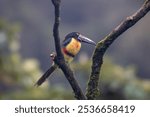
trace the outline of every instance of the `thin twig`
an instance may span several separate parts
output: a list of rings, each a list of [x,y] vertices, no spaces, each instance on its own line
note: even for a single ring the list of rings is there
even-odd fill
[[[142,18],[150,11],[150,0],[146,0],[139,10],[132,15],[128,17],[119,25],[109,34],[102,40],[98,43],[94,52],[92,60],[92,70],[90,78],[88,83],[87,94],[86,93],[87,99],[95,99],[99,94],[99,79],[101,67],[103,63],[103,57],[106,51],[109,47],[117,38],[119,36],[135,24]]]
[[[60,6],[61,0],[52,0],[52,2],[55,8],[55,21],[53,29],[53,34],[55,42],[55,47],[57,55],[56,56],[54,59],[55,62],[63,72],[70,84],[74,92],[76,100],[77,99],[83,100],[86,99],[84,95],[81,90],[81,89],[78,84],[76,80],[75,79],[74,75],[72,71],[66,63],[64,59],[64,57],[61,51],[60,40],[59,31],[60,15]]]

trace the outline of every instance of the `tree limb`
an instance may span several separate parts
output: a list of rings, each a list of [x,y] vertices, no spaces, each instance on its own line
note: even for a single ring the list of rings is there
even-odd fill
[[[119,36],[135,24],[142,18],[150,11],[150,0],[146,0],[139,10],[132,15],[128,17],[119,25],[111,32],[102,40],[99,42],[98,43],[95,49],[92,60],[92,70],[91,75],[89,79],[87,90],[87,95],[86,93],[87,99],[95,99],[99,94],[99,88],[98,90],[99,83],[99,79],[101,67],[103,63],[103,57],[106,51],[109,47],[117,38]]]
[[[85,99],[86,99],[84,95],[81,90],[81,89],[78,84],[74,77],[74,75],[72,71],[66,63],[64,59],[64,57],[61,51],[60,41],[59,32],[60,15],[60,6],[61,0],[52,0],[52,2],[55,8],[55,21],[53,29],[53,34],[55,43],[55,47],[57,55],[54,60],[55,62],[61,69],[69,82],[74,92],[75,96],[75,98],[84,100]]]

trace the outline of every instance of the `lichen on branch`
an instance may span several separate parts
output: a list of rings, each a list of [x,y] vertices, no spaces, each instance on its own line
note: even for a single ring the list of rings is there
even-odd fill
[[[87,99],[96,99],[96,98],[99,94],[99,83],[100,73],[101,67],[103,63],[103,57],[106,51],[109,47],[117,38],[119,36],[122,34],[131,27],[135,24],[142,18],[150,11],[150,0],[146,0],[139,10],[132,15],[128,17],[119,25],[112,31],[102,40],[98,43],[95,49],[92,59],[92,65],[91,69],[92,69],[88,84],[87,89],[87,94],[86,92]]]

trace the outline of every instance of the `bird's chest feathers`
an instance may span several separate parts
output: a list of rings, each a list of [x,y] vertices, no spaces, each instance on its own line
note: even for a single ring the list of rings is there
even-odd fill
[[[66,47],[66,50],[70,53],[74,55],[75,55],[79,52],[81,47],[81,43],[75,39],[73,37],[71,41]]]

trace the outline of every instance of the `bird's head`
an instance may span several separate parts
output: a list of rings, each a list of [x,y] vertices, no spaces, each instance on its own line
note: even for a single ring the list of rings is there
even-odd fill
[[[77,41],[87,43],[92,45],[96,45],[96,43],[92,40],[84,36],[78,32],[72,32],[67,35],[66,36],[64,41],[64,45],[67,45],[72,39],[76,39]]]

